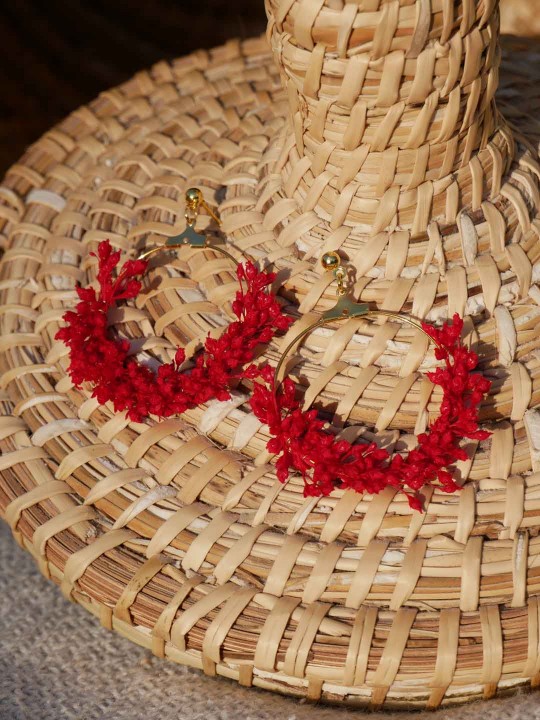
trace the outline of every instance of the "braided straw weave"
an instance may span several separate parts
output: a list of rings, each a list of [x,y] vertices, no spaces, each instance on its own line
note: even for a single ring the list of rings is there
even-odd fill
[[[540,244],[538,48],[519,40],[507,45],[497,109],[493,98],[499,82],[498,10],[496,0],[267,0],[271,54],[264,38],[229,45],[156,66],[78,110],[29,149],[0,187],[0,227],[5,251],[0,271],[2,392],[0,508],[20,544],[33,554],[42,571],[106,626],[172,660],[251,685],[308,698],[377,706],[433,707],[540,682],[540,420],[536,409],[540,396]],[[373,497],[336,491],[329,497],[304,499],[301,478],[280,485],[265,446],[269,433],[248,410],[246,388],[238,387],[231,401],[197,408],[176,419],[131,422],[92,399],[90,388],[75,390],[66,374],[67,350],[54,337],[66,309],[75,303],[74,283],[95,281],[96,261],[89,254],[105,237],[124,252],[161,241],[183,229],[183,193],[191,185],[202,187],[207,202],[221,213],[225,231],[237,246],[278,271],[276,283],[300,329],[334,301],[335,291],[317,263],[323,251],[336,250],[349,259],[356,298],[436,322],[457,311],[466,316],[466,333],[493,385],[481,413],[491,439],[468,447],[469,459],[456,469],[464,488],[456,494],[429,493],[424,514],[411,511],[405,498],[389,490]],[[394,451],[405,450],[436,413],[441,398],[424,376],[437,363],[423,335],[408,326],[356,320],[311,334],[289,361],[289,371],[305,389],[305,402],[327,410],[347,438],[374,439]],[[208,332],[218,334],[232,316],[230,302],[236,289],[232,264],[211,251],[185,249],[149,272],[140,299],[110,318],[147,358],[170,361],[178,343],[194,353]],[[263,356],[274,364],[291,334],[272,343]]]

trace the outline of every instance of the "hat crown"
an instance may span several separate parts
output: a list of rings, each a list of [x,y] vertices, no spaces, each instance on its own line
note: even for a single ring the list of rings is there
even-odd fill
[[[424,233],[433,217],[453,223],[461,207],[477,208],[482,199],[496,196],[513,155],[512,136],[496,108],[494,97],[497,88],[500,57],[498,1],[448,1],[440,3],[404,0],[349,2],[341,0],[266,0],[270,40],[290,105],[290,162],[280,168],[285,189],[308,196],[321,217],[331,215],[332,225],[349,224],[370,233],[401,227],[416,235]],[[290,175],[301,160],[302,182],[295,185]]]

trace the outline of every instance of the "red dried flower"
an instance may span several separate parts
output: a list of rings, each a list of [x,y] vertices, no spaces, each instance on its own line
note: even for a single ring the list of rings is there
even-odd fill
[[[299,472],[304,479],[306,496],[326,496],[336,488],[351,489],[361,493],[376,494],[390,485],[406,493],[411,508],[422,510],[419,490],[436,482],[443,492],[453,493],[459,489],[449,469],[458,461],[467,459],[466,451],[459,445],[461,439],[485,440],[490,434],[478,427],[478,406],[492,384],[480,374],[472,374],[478,363],[477,355],[463,346],[460,339],[463,326],[463,320],[456,313],[452,323],[446,323],[439,329],[423,323],[423,328],[437,344],[436,357],[445,363],[427,376],[444,391],[440,415],[418,439],[418,445],[405,456],[396,453],[393,457],[373,444],[353,444],[336,438],[328,432],[314,410],[302,411],[295,397],[294,383],[287,378],[278,390],[274,385],[274,371],[266,365],[258,373],[263,382],[255,384],[251,406],[258,419],[268,425],[272,437],[267,445],[268,450],[277,456],[277,474],[281,482],[286,481],[291,471]],[[257,369],[248,368],[249,377],[257,377]]]
[[[229,388],[233,381],[243,377],[242,368],[253,360],[255,348],[261,343],[268,343],[278,331],[287,329],[291,322],[283,313],[277,299],[268,289],[275,275],[260,271],[250,262],[238,267],[238,281],[245,280],[246,290],[241,283],[232,308],[238,320],[230,324],[219,339],[207,338],[204,348],[189,371],[179,370],[185,359],[184,349],[178,348],[172,363],[161,365],[156,374],[130,355],[130,342],[109,336],[107,313],[121,300],[134,299],[140,291],[142,283],[137,279],[147,268],[147,261],[127,260],[115,275],[121,252],[113,252],[109,240],[98,245],[98,293],[92,288],[76,288],[80,301],[74,310],[64,313],[65,326],[58,331],[56,338],[64,342],[70,350],[69,374],[76,387],[87,381],[93,386],[93,395],[102,404],[111,401],[115,411],[126,411],[130,419],[138,421],[150,414],[165,417],[180,414],[191,408],[215,398],[225,400],[230,397]]]

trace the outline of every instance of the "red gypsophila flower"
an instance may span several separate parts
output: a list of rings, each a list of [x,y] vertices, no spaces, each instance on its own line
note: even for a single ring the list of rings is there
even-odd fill
[[[74,310],[66,312],[63,318],[66,324],[55,336],[69,347],[70,362],[68,372],[76,388],[87,382],[93,387],[93,396],[102,404],[111,401],[116,412],[126,411],[130,420],[139,421],[149,414],[164,417],[181,414],[189,409],[213,399],[226,400],[230,398],[229,388],[234,381],[242,377],[242,368],[253,359],[256,346],[270,341],[278,331],[285,331],[292,321],[283,314],[277,298],[268,290],[275,275],[258,270],[251,261],[238,266],[237,274],[240,286],[232,306],[236,319],[217,340],[209,337],[189,372],[179,369],[185,360],[184,350],[179,348],[172,363],[161,365],[155,374],[130,355],[129,340],[111,337],[106,315],[120,301],[136,298],[142,287],[138,279],[147,269],[147,261],[127,260],[116,274],[121,252],[113,251],[109,240],[98,245],[98,293],[92,288],[75,288],[80,301]]]
[[[467,454],[460,444],[461,439],[483,440],[490,436],[488,432],[480,429],[478,422],[478,408],[491,384],[482,374],[473,373],[478,364],[478,356],[461,344],[462,320],[456,313],[451,324],[445,323],[440,330],[424,323],[423,328],[437,345],[436,356],[444,364],[426,376],[443,389],[443,396],[439,416],[419,438],[417,446],[406,455],[396,454],[392,456],[374,443],[354,444],[338,439],[326,430],[315,410],[302,411],[295,395],[295,385],[288,377],[278,389],[274,384],[274,370],[269,367],[247,369],[246,376],[263,381],[255,383],[251,406],[258,419],[268,425],[271,438],[266,448],[277,457],[277,473],[280,481],[286,482],[291,472],[297,472],[304,478],[304,496],[327,496],[336,488],[364,493],[375,494],[387,487],[394,487],[406,493],[411,508],[422,510],[420,489],[435,483],[444,492],[451,493],[461,489],[452,477],[451,468],[458,460],[467,460]]]

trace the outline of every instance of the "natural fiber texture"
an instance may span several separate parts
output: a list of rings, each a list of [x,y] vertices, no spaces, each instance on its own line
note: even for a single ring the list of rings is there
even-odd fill
[[[513,34],[520,36],[529,36],[540,35],[540,4],[539,0],[502,0],[501,5],[501,28],[504,33]]]
[[[156,67],[80,109],[31,148],[5,178],[0,209],[5,255],[1,266],[3,419],[0,506],[18,541],[33,553],[42,572],[107,625],[164,657],[240,682],[305,697],[379,706],[433,707],[540,681],[539,525],[540,485],[538,322],[539,194],[537,56],[530,46],[509,45],[500,103],[515,129],[504,123],[492,102],[498,76],[497,11],[494,2],[379,2],[350,3],[290,0],[269,6],[271,44],[286,88],[283,93],[264,40],[235,44]],[[274,266],[291,314],[305,313],[294,333],[333,302],[333,291],[316,264],[322,251],[337,249],[350,260],[356,298],[432,321],[459,311],[493,386],[481,412],[492,439],[467,447],[471,458],[457,469],[464,490],[451,498],[438,491],[428,496],[426,514],[413,512],[405,499],[388,491],[373,497],[335,491],[328,499],[304,499],[298,477],[281,486],[265,448],[269,433],[249,412],[243,386],[227,405],[211,404],[166,421],[130,422],[73,388],[66,374],[67,349],[53,339],[65,309],[75,301],[74,282],[95,280],[95,260],[87,254],[106,236],[121,250],[162,241],[183,227],[183,191],[193,184],[204,188],[206,200],[220,209],[226,231],[239,248]],[[406,327],[357,321],[311,335],[289,364],[290,373],[307,388],[304,402],[324,409],[348,438],[374,439],[392,451],[405,450],[437,411],[440,396],[423,375],[437,364],[424,339]],[[210,252],[187,250],[148,274],[146,295],[110,319],[149,357],[170,361],[178,343],[194,351],[208,332],[218,333],[231,318],[230,303],[236,287],[230,265]],[[274,363],[288,337],[270,346],[264,357]]]
[[[275,720],[350,720],[358,717],[358,711],[313,705],[255,690],[248,692],[234,683],[224,680],[217,682],[197,671],[155,658],[150,651],[135,647],[125,639],[100,627],[99,623],[81,608],[67,602],[54,587],[40,576],[30,556],[22,551],[8,536],[8,527],[0,523],[0,595],[1,599],[0,632],[2,639],[0,658],[0,717],[4,720],[93,720],[140,720],[145,717],[158,717],[162,720]],[[525,693],[519,696],[435,712],[417,713],[412,716],[415,720],[530,720],[540,718],[537,693]],[[411,713],[392,713],[392,720],[410,720]],[[369,714],[370,720],[382,720],[389,715],[382,712]]]

